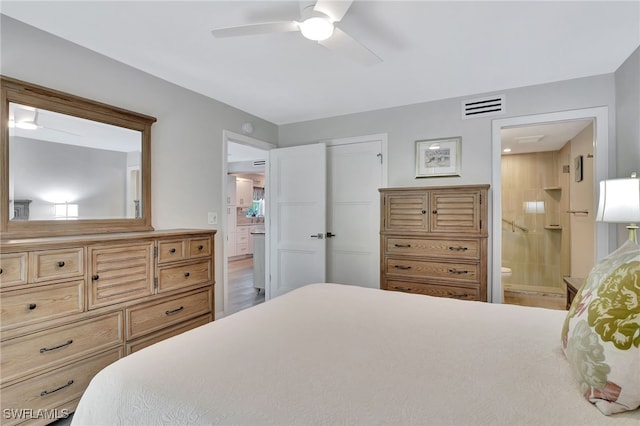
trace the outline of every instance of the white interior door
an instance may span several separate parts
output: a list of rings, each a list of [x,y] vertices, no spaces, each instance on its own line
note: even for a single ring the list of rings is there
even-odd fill
[[[267,299],[275,297],[307,284],[326,281],[325,272],[326,251],[324,235],[326,228],[326,146],[324,143],[269,150],[269,166],[270,192],[268,197],[270,221],[269,251],[270,275],[265,287],[265,295]]]
[[[378,189],[383,186],[382,140],[370,140],[361,142],[335,145],[327,147],[328,180],[327,249],[327,277],[329,282],[356,285],[375,288],[379,287],[379,194]]]

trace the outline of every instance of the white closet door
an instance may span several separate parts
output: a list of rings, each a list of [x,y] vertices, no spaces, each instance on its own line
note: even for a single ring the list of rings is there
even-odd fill
[[[382,148],[380,139],[362,142],[336,145],[327,147],[328,155],[328,226],[327,231],[336,235],[327,239],[327,277],[329,282],[356,285],[375,288],[379,288],[379,204],[380,196],[378,190],[383,185],[382,164]]]

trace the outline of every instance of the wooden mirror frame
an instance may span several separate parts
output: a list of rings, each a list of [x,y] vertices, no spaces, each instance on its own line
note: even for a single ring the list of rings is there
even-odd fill
[[[2,115],[0,126],[0,232],[2,240],[19,238],[142,231],[154,230],[151,224],[151,163],[150,159],[151,137],[151,126],[157,118],[133,112],[69,94],[28,83],[0,75],[1,92],[0,97]],[[46,220],[22,221],[11,221],[9,211],[9,106],[10,102],[26,105],[138,131],[142,133],[141,160],[142,218],[105,219],[81,219],[68,221]]]

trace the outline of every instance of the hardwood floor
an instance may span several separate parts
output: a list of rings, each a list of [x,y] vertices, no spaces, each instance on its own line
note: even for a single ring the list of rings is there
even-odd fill
[[[265,297],[264,290],[258,293],[253,286],[254,281],[253,274],[253,258],[244,258],[246,259],[233,260],[228,262],[228,284],[227,288],[229,293],[228,298],[228,304],[226,316],[247,308],[265,302]]]
[[[561,310],[566,310],[566,296],[563,294],[525,291],[504,289],[504,303],[526,306],[540,307]]]

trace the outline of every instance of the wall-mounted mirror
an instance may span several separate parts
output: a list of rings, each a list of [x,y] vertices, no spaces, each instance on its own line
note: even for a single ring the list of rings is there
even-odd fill
[[[8,78],[2,77],[2,163],[0,213],[3,239],[21,237],[151,230],[150,202],[150,128],[155,118],[135,113]]]

